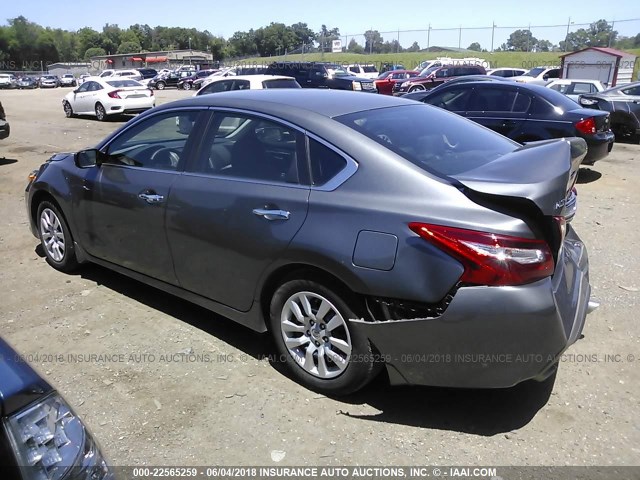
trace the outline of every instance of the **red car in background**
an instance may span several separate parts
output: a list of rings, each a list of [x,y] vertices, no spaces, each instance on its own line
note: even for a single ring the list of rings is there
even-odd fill
[[[391,70],[381,74],[374,82],[379,94],[392,95],[393,93],[393,87],[396,82],[402,82],[408,79],[419,75],[419,71],[403,70]]]

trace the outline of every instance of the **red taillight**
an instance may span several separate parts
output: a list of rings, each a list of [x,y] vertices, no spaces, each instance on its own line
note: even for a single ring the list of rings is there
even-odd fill
[[[108,96],[111,98],[120,99],[123,98],[119,96],[119,92],[122,90],[115,90],[110,92],[109,91]]]
[[[578,131],[584,134],[596,134],[596,125],[595,120],[592,116],[576,123],[575,126]]]
[[[410,229],[426,240],[461,262],[465,270],[459,281],[469,284],[494,286],[517,285],[529,283],[551,276],[554,270],[554,260],[547,243],[542,240],[523,238],[444,226],[419,223],[409,223]]]

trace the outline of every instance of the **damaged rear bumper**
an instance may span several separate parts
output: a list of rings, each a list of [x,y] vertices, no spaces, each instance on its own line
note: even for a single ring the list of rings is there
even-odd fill
[[[391,384],[402,384],[473,388],[494,388],[509,387],[529,379],[543,380],[554,372],[560,355],[580,337],[589,307],[591,289],[589,284],[587,251],[585,247],[572,229],[568,228],[567,236],[559,254],[554,276],[528,285],[509,287],[461,287],[444,313],[438,318],[379,321],[351,320],[351,327],[369,339],[385,361]]]

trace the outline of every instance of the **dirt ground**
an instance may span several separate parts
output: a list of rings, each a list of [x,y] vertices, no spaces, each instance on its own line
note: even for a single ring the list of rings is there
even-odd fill
[[[587,319],[583,337],[565,355],[554,383],[526,383],[507,390],[477,391],[430,388],[390,388],[382,377],[357,395],[333,400],[306,390],[288,378],[278,364],[268,361],[274,349],[268,336],[256,334],[224,318],[102,268],[90,265],[75,275],[60,274],[45,263],[28,228],[23,195],[28,173],[54,153],[91,146],[123,123],[119,120],[101,123],[89,118],[65,119],[60,102],[65,89],[25,91],[0,91],[0,98],[12,127],[11,137],[0,144],[0,185],[0,333],[61,391],[87,423],[113,465],[287,465],[640,465],[640,255],[640,145],[616,144],[609,157],[580,173],[578,214],[573,224],[589,248],[593,293],[603,305]],[[169,90],[156,92],[158,104],[184,97],[191,93]]]

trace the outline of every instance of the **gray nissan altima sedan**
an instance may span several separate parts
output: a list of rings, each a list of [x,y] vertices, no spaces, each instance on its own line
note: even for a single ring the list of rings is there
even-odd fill
[[[575,212],[575,180],[587,147],[582,139],[560,139],[521,145],[450,112],[398,98],[336,91],[280,90],[232,92],[186,99],[157,107],[130,121],[92,149],[54,156],[33,173],[25,194],[32,232],[41,240],[49,265],[66,273],[86,262],[102,265],[221,314],[259,332],[270,331],[293,377],[309,388],[329,394],[346,394],[360,389],[385,367],[391,383],[462,387],[507,387],[528,379],[544,380],[554,372],[562,352],[580,336],[587,314],[596,304],[590,301],[587,251],[568,221]]]

